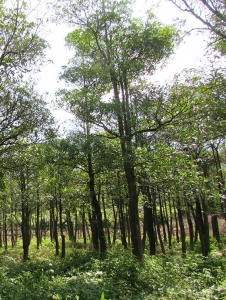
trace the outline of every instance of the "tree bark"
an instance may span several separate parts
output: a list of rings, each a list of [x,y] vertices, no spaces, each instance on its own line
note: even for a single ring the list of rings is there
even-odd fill
[[[5,212],[3,216],[4,222],[4,241],[5,247],[4,247],[6,251],[8,248],[8,240],[7,225],[7,216]]]
[[[201,205],[199,199],[196,199],[196,220],[198,228],[200,239],[202,251],[202,255],[205,257],[207,257],[209,253],[209,248],[208,241],[206,241],[205,227],[202,214]]]
[[[111,239],[109,227],[108,222],[106,210],[105,203],[105,198],[103,193],[101,198],[102,200],[103,214],[104,212],[104,219],[107,232],[108,240],[108,244],[111,245]]]
[[[180,229],[181,236],[182,248],[182,254],[185,255],[186,253],[186,236],[184,224],[183,217],[183,213],[181,208],[181,204],[179,196],[178,197],[178,203],[177,201],[178,209],[177,207],[178,213],[178,218]]]
[[[212,227],[213,237],[218,241],[216,242],[221,242],[220,235],[219,227],[218,222],[218,216],[216,215],[212,215],[211,219]]]
[[[145,204],[144,205],[144,226],[148,236],[149,240],[149,251],[150,255],[155,255],[156,253],[155,233],[154,229],[154,225],[153,206],[153,201],[154,201],[151,197],[151,195],[149,187],[141,186],[141,190],[143,194],[147,197],[147,200]]]
[[[37,189],[37,194],[36,211],[36,240],[37,250],[38,250],[41,243],[41,238],[40,221],[40,204],[39,189]]]
[[[115,205],[112,199],[112,206],[114,219],[113,234],[113,244],[115,244],[117,233],[117,212],[115,208]]]
[[[29,250],[30,240],[31,239],[30,234],[30,213],[28,203],[28,196],[26,193],[26,179],[24,174],[22,173],[21,172],[20,179],[21,196],[22,216],[22,220],[21,227],[23,246],[23,260],[26,261],[29,259],[28,254],[29,254]]]
[[[194,232],[192,220],[190,214],[189,210],[187,213],[187,220],[189,229],[189,233],[190,247],[191,250],[194,250]]]
[[[163,231],[164,242],[166,243],[167,241],[165,226],[165,220],[163,212],[162,198],[159,189],[158,192],[159,205],[160,209],[160,218]]]
[[[90,224],[92,235],[92,242],[95,250],[99,250],[99,246],[98,233],[96,217],[95,213],[92,210],[92,215],[90,212],[89,214],[89,218]]]

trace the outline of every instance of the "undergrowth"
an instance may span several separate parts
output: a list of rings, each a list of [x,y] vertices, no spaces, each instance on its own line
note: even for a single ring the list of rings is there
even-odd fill
[[[44,257],[44,247],[38,251],[34,251],[32,260],[22,263],[18,258],[20,254],[11,255],[10,251],[6,252],[0,256],[0,300],[24,300],[57,299],[98,300],[102,299],[113,300],[119,299],[124,300],[191,299],[226,299],[226,258],[215,253],[212,254],[206,259],[199,255],[188,255],[183,258],[179,255],[165,256],[156,256],[152,257],[145,255],[142,267],[139,263],[129,252],[119,247],[117,249],[111,250],[101,257],[97,252],[83,249],[72,249],[66,259],[56,258],[53,254],[51,259]],[[54,253],[54,249],[51,250],[48,245],[48,254]],[[40,253],[41,257],[38,257],[37,253]]]

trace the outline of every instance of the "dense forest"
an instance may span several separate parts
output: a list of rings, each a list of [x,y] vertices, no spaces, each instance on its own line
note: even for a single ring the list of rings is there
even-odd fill
[[[134,16],[132,0],[62,0],[46,3],[46,9],[51,15],[49,23],[69,25],[65,42],[73,54],[58,76],[64,87],[56,91],[55,104],[71,113],[75,118],[74,127],[62,135],[46,101],[46,96],[38,93],[36,74],[41,71],[46,62],[45,51],[50,46],[43,37],[46,18],[34,17],[39,6],[22,0],[8,1],[0,0],[0,180],[0,299],[104,299],[192,299],[226,299],[226,260],[226,190],[225,186],[226,166],[225,137],[226,133],[225,68],[226,38],[226,8],[224,0],[170,0],[178,9],[188,12],[200,21],[201,27],[197,30],[208,32],[206,51],[208,66],[196,69],[187,69],[161,84],[152,80],[152,76],[165,65],[187,34],[182,21],[166,26],[150,11],[140,18]]]

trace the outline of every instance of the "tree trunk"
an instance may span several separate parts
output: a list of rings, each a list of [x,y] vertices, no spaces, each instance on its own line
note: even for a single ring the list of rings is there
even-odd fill
[[[145,252],[145,248],[146,238],[147,233],[146,226],[146,218],[145,213],[144,211],[143,226],[143,235],[142,240],[143,254]],[[145,208],[144,206],[144,210],[145,212]]]
[[[106,244],[104,231],[102,217],[101,209],[96,195],[95,188],[94,174],[92,166],[92,160],[91,155],[89,152],[87,158],[88,158],[89,178],[89,185],[91,201],[92,208],[95,215],[97,230],[98,237],[100,249],[101,254],[102,253],[106,251]]]
[[[151,198],[151,195],[149,187],[141,186],[141,188],[142,194],[146,196],[147,198],[147,200],[145,204],[144,205],[144,226],[146,231],[148,235],[149,241],[149,251],[150,255],[155,255],[156,253],[155,233],[154,228],[154,224],[153,207],[153,203],[154,199]]]
[[[10,229],[11,235],[11,244],[13,248],[15,245],[14,230],[14,225],[12,219],[12,214],[11,217]]]
[[[164,198],[163,196],[164,202],[164,206],[163,206],[165,218],[166,228],[167,226],[168,240],[168,246],[170,250],[172,245],[172,241],[171,226],[170,228],[168,213],[165,194],[164,192]]]
[[[178,209],[177,207],[178,213],[178,218],[180,229],[181,236],[182,248],[182,254],[185,255],[186,253],[186,236],[184,224],[183,217],[183,213],[181,207],[181,205],[179,197],[178,198]]]
[[[54,199],[53,199],[51,200],[50,201],[50,205],[49,203],[50,207],[50,234],[51,242],[53,242],[54,238]]]
[[[161,234],[159,221],[156,211],[156,203],[154,200],[153,204],[154,212],[156,217],[155,219],[156,223],[156,227],[157,233],[159,240],[161,248],[162,253],[165,255],[165,250],[164,245]],[[154,198],[155,200],[155,196],[154,194]]]
[[[134,166],[129,163],[128,158],[125,159],[128,160],[124,162],[124,168],[126,175],[129,197],[129,221],[131,237],[132,247],[132,251],[139,261],[142,262],[143,260],[143,252],[141,238],[140,225],[138,207],[138,197],[136,187],[136,182],[135,177]]]
[[[71,219],[70,211],[68,210],[66,210],[66,217],[67,225],[69,240],[72,241],[73,244],[75,244],[75,237],[74,232],[73,223]]]
[[[138,197],[136,185],[136,180],[134,166],[134,159],[132,142],[132,138],[129,136],[131,132],[131,126],[129,109],[128,89],[127,85],[126,74],[123,74],[123,79],[121,78],[122,103],[121,103],[119,95],[118,83],[117,76],[114,70],[110,70],[110,75],[113,89],[114,93],[114,98],[115,104],[118,108],[117,116],[118,120],[118,129],[120,138],[121,150],[123,161],[124,169],[126,177],[127,185],[129,200],[129,221],[131,238],[132,248],[132,252],[140,262],[143,262],[143,253],[141,237],[139,216],[138,207]]]
[[[160,217],[161,223],[163,230],[163,234],[165,244],[167,241],[165,226],[165,220],[163,212],[162,198],[159,189],[158,191],[158,195],[160,210]]]
[[[62,218],[63,210],[62,201],[62,197],[60,191],[59,192],[59,219],[60,223],[59,221],[60,230],[60,234],[62,237],[63,233],[63,222]]]
[[[128,237],[128,245],[130,248],[131,242],[131,236],[130,232],[129,219],[129,212],[127,208],[126,206],[126,216],[125,214],[126,222]]]
[[[24,175],[24,174],[21,173],[20,180],[21,195],[22,215],[22,220],[21,227],[23,246],[23,260],[26,261],[29,259],[28,254],[29,254],[30,236],[30,213],[28,205],[28,196],[26,193],[26,179]]]
[[[85,216],[84,205],[82,208],[82,225],[83,239],[84,244],[88,243],[87,242],[86,237],[86,227],[85,220]]]
[[[89,218],[90,224],[92,235],[92,242],[95,250],[99,250],[99,247],[98,232],[96,218],[96,216],[94,212],[92,210],[92,215],[90,212],[89,214]]]
[[[113,200],[112,201],[112,206],[114,219],[113,234],[113,244],[115,244],[117,233],[117,211],[115,210],[115,206]]]
[[[176,229],[176,239],[179,244],[180,241],[179,234],[178,221],[176,212],[176,208],[174,198],[172,199],[173,203],[173,206],[174,214]]]
[[[40,202],[39,195],[39,191],[37,188],[37,195],[36,210],[36,238],[37,244],[37,248],[38,250],[41,243],[41,237],[40,222],[40,204],[39,200]]]
[[[2,248],[3,244],[2,232],[2,228],[0,226],[0,248]]]
[[[213,237],[218,241],[216,242],[221,242],[220,237],[219,227],[218,222],[218,216],[216,215],[212,215],[211,219],[212,227]]]
[[[187,213],[187,219],[189,230],[190,247],[191,250],[194,250],[194,233],[192,220],[190,214],[189,210]]]
[[[205,227],[202,214],[201,205],[199,200],[197,198],[196,201],[196,220],[198,228],[200,239],[202,251],[202,255],[205,257],[207,257],[209,253],[209,248],[208,241],[205,240],[206,236],[205,231]]]
[[[62,234],[61,237],[62,241],[61,248],[61,258],[65,258],[65,251],[66,253],[65,248],[66,248],[65,245],[65,235]]]
[[[109,227],[108,222],[106,211],[105,204],[105,198],[103,193],[102,196],[102,204],[104,216],[105,225],[106,227],[108,239],[108,244],[111,245],[111,240]]]
[[[74,232],[75,244],[77,240],[77,235],[78,221],[78,217],[77,210],[75,211],[75,215],[74,228],[75,228]]]
[[[170,232],[171,236],[170,240],[172,241],[173,231],[173,215],[172,211],[171,198],[169,198],[169,205],[170,219]]]
[[[121,241],[124,248],[125,249],[127,249],[128,248],[127,243],[126,236],[125,225],[125,221],[123,208],[123,204],[122,203],[123,201],[120,195],[119,197],[118,210],[119,220],[119,224],[121,235]]]
[[[4,236],[5,250],[9,249],[8,248],[8,241],[7,226],[7,216],[5,212],[3,216],[4,216]]]
[[[55,243],[55,250],[56,252],[55,251],[56,256],[59,256],[59,243],[58,236],[57,221],[57,217],[54,221],[53,234],[54,239]]]

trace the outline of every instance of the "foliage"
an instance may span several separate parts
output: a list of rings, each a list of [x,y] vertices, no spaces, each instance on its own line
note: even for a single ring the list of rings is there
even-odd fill
[[[181,10],[189,13],[196,17],[211,33],[212,44],[214,43],[215,47],[221,51],[225,56],[226,44],[226,11],[225,2],[222,0],[210,0],[204,1],[200,0],[196,1],[190,0],[169,0],[173,3]]]
[[[24,299],[77,299],[81,300],[102,299],[114,300],[119,299],[147,299],[223,299],[226,295],[225,282],[226,262],[225,257],[211,256],[205,260],[200,256],[195,255],[182,258],[178,256],[164,257],[159,256],[151,257],[145,256],[144,263],[142,266],[128,251],[119,248],[108,252],[102,259],[97,252],[91,252],[83,249],[78,250],[74,249],[68,257],[62,260],[55,258],[38,260],[21,263],[7,255],[1,255],[0,270],[0,295],[2,299],[13,299],[17,300]]]
[[[43,50],[47,47],[47,43],[39,37],[38,33],[42,30],[43,24],[43,20],[41,17],[35,21],[29,20],[32,9],[27,2],[20,0],[15,1],[11,1],[11,5],[7,5],[6,1],[0,1],[0,44],[1,48],[0,55],[0,68],[1,82],[5,77],[12,76],[13,78],[17,78],[22,74],[32,70],[33,71],[39,67],[43,61],[44,57],[44,53]]]

